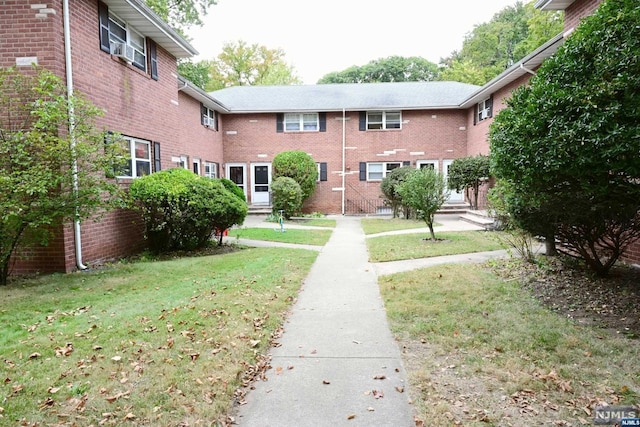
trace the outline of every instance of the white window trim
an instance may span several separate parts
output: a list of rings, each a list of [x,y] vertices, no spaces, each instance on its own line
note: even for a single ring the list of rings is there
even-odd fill
[[[204,164],[204,176],[213,179],[217,178],[218,174],[216,163],[207,161],[205,161]]]
[[[216,124],[216,114],[215,110],[213,110],[205,106],[202,107],[206,110],[206,114],[203,114],[203,118],[204,126],[213,130],[218,130]],[[206,124],[208,120],[210,124]]]
[[[109,38],[110,42],[123,42],[132,47],[134,51],[142,55],[144,59],[142,63],[134,61],[132,64],[138,68],[146,72],[147,70],[147,54],[148,56],[147,48],[146,37],[129,25],[126,21],[109,11]],[[126,40],[122,40],[111,32],[111,24],[122,27],[123,23],[126,37]],[[131,43],[131,33],[135,33],[142,38],[142,50],[139,49]]]
[[[130,175],[118,175],[117,178],[136,178],[142,176],[138,174],[137,161],[148,163],[149,167],[149,173],[152,173],[151,148],[152,150],[151,141],[135,138],[123,136],[123,140],[128,144],[129,151],[129,155],[128,159],[131,165],[130,170]],[[148,145],[148,158],[140,158],[136,157],[136,151],[135,149],[136,143],[140,143]]]
[[[387,175],[387,173],[396,168],[402,167],[402,162],[398,161],[398,162],[392,161],[394,162],[368,162],[366,165],[366,181],[382,181]],[[372,165],[382,165],[382,178],[370,178],[370,172],[371,174],[370,167]],[[388,169],[390,165],[394,165],[397,166],[391,169]],[[376,173],[380,173],[377,170]]]
[[[489,97],[478,103],[476,109],[476,117],[478,122],[485,120],[491,117],[492,110],[492,106],[490,103],[491,98]]]
[[[283,120],[283,128],[285,132],[319,132],[320,126],[319,113],[285,113]],[[314,129],[305,129],[305,123],[312,123],[309,121],[305,121],[305,116],[310,116],[314,114],[315,118]],[[288,125],[293,125],[297,124],[298,129],[288,129]],[[296,120],[295,116],[297,116],[297,120]]]
[[[192,165],[192,171],[197,175],[201,175],[202,171],[201,170],[202,164],[200,159],[198,158],[193,158]],[[197,172],[193,169],[197,168]]]
[[[366,130],[398,130],[402,129],[402,111],[367,111],[366,116]],[[392,115],[398,115],[398,127],[388,127],[388,123],[395,123],[395,121],[387,121],[387,114]],[[382,115],[381,122],[374,122],[370,121],[370,115],[375,115]],[[374,124],[381,124],[381,129],[369,127]]]

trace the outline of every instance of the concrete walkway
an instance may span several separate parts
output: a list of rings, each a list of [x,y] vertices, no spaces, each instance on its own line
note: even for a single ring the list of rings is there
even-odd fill
[[[247,404],[240,407],[235,422],[241,426],[269,427],[342,426],[382,426],[407,427],[415,425],[400,350],[390,332],[374,269],[369,262],[364,236],[358,217],[340,217],[329,241],[321,251],[306,280],[284,328],[285,332],[279,341],[281,345],[272,350],[272,368],[266,373],[268,381],[258,381],[246,397]]]
[[[360,218],[337,216],[337,226],[325,247],[309,247],[320,252],[306,279],[284,327],[284,333],[277,346],[271,350],[271,368],[266,374],[268,381],[257,381],[254,389],[246,395],[246,404],[238,408],[235,419],[237,425],[250,427],[359,426],[380,426],[407,427],[415,425],[406,376],[399,348],[390,331],[383,303],[377,283],[377,274],[388,274],[429,265],[438,261],[415,260],[393,263],[369,264],[365,236],[360,225]],[[460,221],[455,215],[437,219],[442,225],[435,231],[479,229]],[[261,218],[249,218],[245,221],[244,227],[274,227],[269,223],[263,223]],[[240,240],[240,243],[285,246],[281,244]],[[421,230],[412,229],[381,234],[414,233]],[[447,262],[459,262],[462,257],[447,257]],[[503,253],[489,253],[481,257],[503,256]],[[465,254],[464,259],[471,261],[473,257]]]

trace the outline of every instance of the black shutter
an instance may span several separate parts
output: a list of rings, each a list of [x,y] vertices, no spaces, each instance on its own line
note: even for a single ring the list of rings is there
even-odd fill
[[[366,131],[366,112],[364,111],[360,111],[359,114],[359,131]]]
[[[204,117],[209,115],[208,114],[207,107],[206,107],[201,103],[200,102],[201,112],[201,124],[204,125]]]
[[[473,125],[475,126],[477,123],[478,113],[479,109],[479,105],[477,104],[476,104],[473,109]]]
[[[282,133],[284,130],[284,114],[282,113],[277,113],[276,116],[276,129],[277,133]]]
[[[99,26],[99,36],[100,46],[101,50],[105,52],[110,53],[109,29],[109,18],[108,7],[103,2],[99,1],[98,4]]]
[[[327,163],[325,162],[321,162],[320,165],[320,181],[327,181]]]
[[[410,161],[403,161],[403,166],[410,166]]]
[[[150,74],[152,79],[158,80],[158,70],[157,49],[156,44],[153,40],[149,39],[149,47],[150,69]]]
[[[160,143],[158,142],[154,142],[153,145],[154,168],[154,172],[156,172],[161,171],[161,162],[160,147]]]
[[[213,112],[214,116],[214,130],[217,131],[219,130],[218,125],[218,113],[215,111]]]
[[[367,166],[366,162],[360,162],[359,165],[359,180],[362,181],[366,181],[366,166]]]
[[[493,96],[492,96],[488,99],[487,103],[488,115],[488,117],[493,117]]]
[[[220,163],[216,162],[215,161],[216,169],[216,178],[221,178],[222,175],[220,169]]]
[[[319,113],[319,131],[322,132],[326,132],[326,113]]]

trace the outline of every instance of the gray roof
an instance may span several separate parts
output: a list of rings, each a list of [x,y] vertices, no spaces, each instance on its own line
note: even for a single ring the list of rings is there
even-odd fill
[[[374,110],[400,109],[404,110],[419,109],[435,109],[458,108],[472,94],[478,90],[480,86],[456,82],[400,82],[394,83],[331,84],[317,85],[267,86],[235,86],[208,93],[212,98],[226,107],[231,113],[272,112],[298,112],[311,111],[315,112]]]

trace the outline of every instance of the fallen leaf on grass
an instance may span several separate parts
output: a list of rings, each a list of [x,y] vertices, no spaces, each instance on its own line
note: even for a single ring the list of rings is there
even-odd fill
[[[35,352],[31,354],[27,357],[30,359],[33,359],[41,357],[41,354],[37,352]]]
[[[327,380],[323,380],[323,381],[322,383],[326,385],[329,385],[330,383],[331,382]]]

